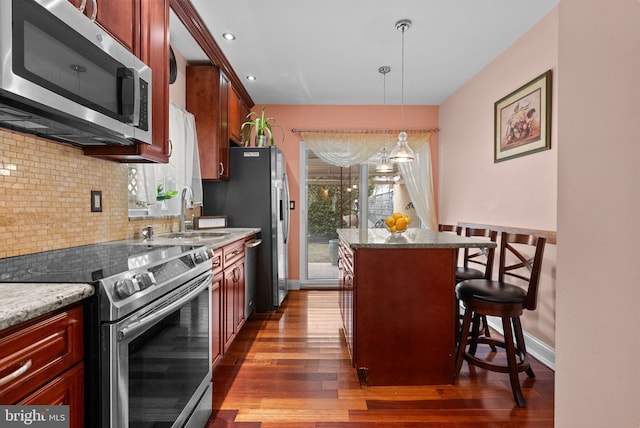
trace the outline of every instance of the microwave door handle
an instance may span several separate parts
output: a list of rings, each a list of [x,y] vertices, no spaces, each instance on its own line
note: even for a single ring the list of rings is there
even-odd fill
[[[123,122],[136,126],[139,124],[140,108],[140,84],[137,70],[123,67],[118,70],[119,88],[120,91],[119,96],[119,112]]]
[[[139,74],[136,69],[132,69],[134,82],[134,96],[133,103],[134,101],[133,121],[132,126],[140,126],[141,97],[141,88]]]

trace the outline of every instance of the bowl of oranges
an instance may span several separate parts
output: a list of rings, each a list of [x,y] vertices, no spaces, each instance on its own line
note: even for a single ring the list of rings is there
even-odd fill
[[[411,221],[409,217],[405,214],[396,212],[391,215],[385,218],[385,225],[389,232],[393,234],[400,234],[404,233],[407,229]]]

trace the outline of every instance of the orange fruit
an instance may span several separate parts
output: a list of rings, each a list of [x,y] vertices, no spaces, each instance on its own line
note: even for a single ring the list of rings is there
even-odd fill
[[[403,217],[396,219],[396,221],[395,226],[398,231],[402,231],[406,230],[407,226],[407,222],[405,218]]]
[[[395,225],[395,220],[394,218],[390,216],[385,219],[385,224],[388,226],[386,227],[391,227]]]

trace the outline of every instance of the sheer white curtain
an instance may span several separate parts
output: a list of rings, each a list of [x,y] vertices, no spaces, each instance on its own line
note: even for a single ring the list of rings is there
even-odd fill
[[[170,102],[169,109],[169,136],[173,148],[168,164],[138,164],[134,166],[137,172],[138,182],[136,198],[139,205],[153,206],[157,204],[157,186],[162,185],[164,191],[175,190],[179,192],[185,187],[190,187],[192,191],[194,204],[202,204],[202,186],[195,120],[194,115]],[[180,210],[180,200],[179,196],[168,200],[163,204],[165,213],[170,214],[177,214]]]
[[[301,132],[302,138],[319,158],[330,164],[342,167],[348,167],[366,162],[372,157],[376,155],[390,141],[390,134],[384,133],[328,132]]]
[[[397,140],[398,131],[372,131],[354,132],[344,131],[326,132],[300,131],[302,138],[316,155],[324,161],[330,164],[342,167],[348,167],[366,162],[378,154],[384,146],[390,151]],[[407,131],[409,144],[416,154],[416,160],[406,163],[398,163],[400,171],[404,179],[407,189],[417,213],[424,227],[437,231],[437,218],[435,210],[435,202],[433,186],[431,153],[429,140],[431,133],[427,131]]]
[[[411,162],[399,163],[399,169],[404,179],[410,198],[423,225],[427,228],[433,230],[438,230],[438,223],[435,208],[430,142],[426,141],[418,141],[412,145],[415,155],[415,159]]]

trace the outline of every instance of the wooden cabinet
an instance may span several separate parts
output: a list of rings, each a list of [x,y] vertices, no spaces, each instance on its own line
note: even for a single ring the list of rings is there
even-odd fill
[[[249,113],[249,108],[247,108],[234,86],[229,82],[228,95],[228,132],[230,141],[240,146],[243,145],[241,129],[242,124],[247,120],[247,116]]]
[[[140,50],[140,40],[138,26],[140,19],[140,0],[68,0],[78,8],[84,3],[84,14],[98,24],[108,33],[133,53],[138,55]]]
[[[121,162],[147,162],[168,163],[171,150],[169,137],[169,69],[169,0],[97,0],[98,8],[97,22],[152,69],[152,144],[138,144],[130,146],[107,146],[83,147],[85,155]],[[87,11],[91,14],[92,6],[92,0],[87,0]],[[75,4],[79,4],[81,0],[70,0]]]
[[[401,385],[452,384],[454,379],[456,307],[454,290],[455,284],[455,269],[457,248],[392,248],[362,247],[354,248],[341,240],[339,265],[340,279],[340,302],[345,334],[354,366],[358,369],[360,379],[369,385]]]
[[[227,85],[226,80],[217,67],[209,65],[187,66],[186,73],[186,107],[195,117],[202,178],[208,180],[224,180],[229,178],[228,168],[229,158],[229,147],[226,135],[227,129],[226,125],[227,117],[226,107],[227,103]]]
[[[76,428],[84,427],[84,416],[83,315],[81,306],[64,311],[10,328],[0,333],[0,404],[62,405],[70,405],[70,426]]]
[[[222,268],[222,249],[216,249],[212,258],[213,270],[213,274],[211,294],[211,337],[212,367],[216,366],[223,354],[222,342],[223,326],[222,322],[223,306],[222,293],[223,295],[224,278]]]
[[[223,307],[223,350],[226,351],[231,344],[242,327],[245,320],[245,298],[244,251],[245,240],[243,239],[223,247],[224,270],[223,273],[223,298],[224,302]]]

